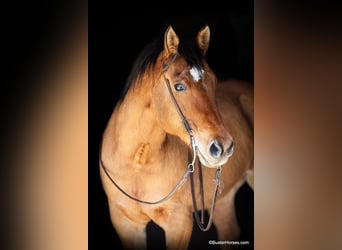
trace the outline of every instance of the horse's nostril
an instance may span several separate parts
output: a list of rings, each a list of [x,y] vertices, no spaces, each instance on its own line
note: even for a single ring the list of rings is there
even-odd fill
[[[214,140],[211,145],[209,149],[210,153],[214,158],[218,158],[222,155],[223,151],[223,146],[216,140]]]
[[[234,143],[232,140],[231,143],[228,148],[227,151],[227,152],[230,156],[233,152],[234,148]]]

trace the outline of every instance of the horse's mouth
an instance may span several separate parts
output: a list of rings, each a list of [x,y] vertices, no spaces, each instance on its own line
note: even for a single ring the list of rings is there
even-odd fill
[[[232,154],[225,154],[219,159],[214,159],[207,157],[197,148],[197,156],[198,156],[201,163],[203,165],[209,168],[216,168],[226,163],[231,155]]]

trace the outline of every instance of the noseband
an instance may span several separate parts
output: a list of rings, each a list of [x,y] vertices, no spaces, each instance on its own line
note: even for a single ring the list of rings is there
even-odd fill
[[[124,195],[133,200],[142,203],[152,205],[159,204],[171,198],[175,194],[177,190],[181,188],[186,181],[190,174],[191,189],[195,218],[197,223],[199,227],[202,231],[208,231],[212,225],[212,221],[218,190],[221,184],[222,170],[221,166],[217,167],[215,178],[215,188],[213,196],[209,220],[206,227],[203,226],[204,222],[204,196],[203,187],[202,166],[198,160],[199,169],[200,191],[202,208],[201,209],[201,219],[199,218],[196,200],[195,197],[195,191],[194,186],[193,173],[195,170],[195,166],[197,154],[197,147],[194,136],[193,137],[193,132],[176,99],[172,91],[170,83],[168,79],[166,78],[165,73],[173,62],[174,62],[178,54],[175,54],[171,59],[168,64],[163,64],[162,71],[163,75],[169,94],[177,112],[178,113],[187,132],[190,138],[190,147],[192,152],[188,154],[189,162],[186,171],[180,180],[166,196],[156,201],[147,201],[136,198],[129,194],[120,187],[113,179],[110,175],[103,161],[101,156],[102,150],[102,143],[101,141],[99,157],[100,159],[100,164],[104,171],[107,176],[117,189],[123,193]]]

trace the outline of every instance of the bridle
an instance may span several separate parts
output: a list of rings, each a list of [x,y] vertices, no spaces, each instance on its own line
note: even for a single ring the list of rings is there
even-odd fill
[[[120,190],[124,195],[133,200],[142,203],[152,205],[159,204],[171,198],[175,194],[177,190],[181,188],[188,178],[190,176],[191,191],[195,217],[197,223],[199,227],[202,231],[208,231],[212,225],[212,221],[216,200],[217,194],[221,183],[222,171],[222,167],[218,166],[216,170],[215,180],[215,189],[213,195],[212,203],[210,212],[210,216],[206,227],[204,227],[204,197],[203,186],[202,165],[198,160],[199,169],[200,191],[202,208],[201,209],[201,219],[199,218],[196,199],[195,196],[195,192],[193,176],[195,169],[196,160],[197,156],[197,145],[191,128],[178,103],[172,91],[170,83],[168,79],[166,78],[165,73],[173,62],[174,62],[178,54],[175,54],[170,60],[168,64],[163,64],[162,71],[166,86],[168,90],[169,94],[178,114],[179,115],[186,130],[188,134],[190,139],[190,143],[191,153],[188,154],[189,161],[186,171],[182,177],[178,182],[166,196],[156,201],[147,201],[139,199],[129,194],[120,187],[113,179],[106,168],[101,156],[102,149],[102,142],[100,148],[100,164],[108,178],[109,178],[116,188]]]

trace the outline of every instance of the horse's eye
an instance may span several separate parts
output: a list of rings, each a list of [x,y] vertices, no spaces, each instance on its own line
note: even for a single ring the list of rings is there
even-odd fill
[[[178,83],[174,85],[175,90],[181,92],[181,91],[185,91],[186,90],[186,86],[185,85],[181,83]]]

